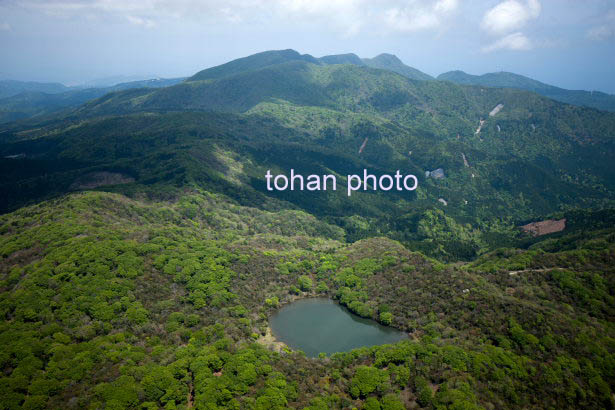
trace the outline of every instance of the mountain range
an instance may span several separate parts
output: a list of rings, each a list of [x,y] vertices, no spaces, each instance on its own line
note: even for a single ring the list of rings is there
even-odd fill
[[[67,87],[58,83],[45,83],[10,81],[0,81],[0,123],[4,123],[22,119],[46,115],[68,108],[78,106],[88,101],[102,96],[113,91],[136,88],[156,88],[170,86],[184,80],[182,77],[175,79],[157,79],[141,80],[116,84],[112,86],[101,87]]]
[[[82,102],[0,125],[0,329],[2,381],[0,408],[34,408],[373,409],[613,408],[615,386],[615,167],[615,113],[558,101],[519,86],[459,84],[451,77],[434,79],[385,53],[370,60],[347,54],[316,58],[290,49],[260,53],[197,72],[184,80],[136,87],[123,86]],[[267,320],[280,306],[301,297],[330,297],[356,314],[405,331],[409,339],[394,345],[374,346],[312,359],[275,342]],[[289,174],[291,169],[300,174],[334,174],[342,187],[350,174],[415,174],[419,187],[412,192],[361,190],[348,197],[345,191],[268,191],[264,174]]]
[[[42,116],[75,107],[113,91],[138,88],[161,88],[179,83],[186,78],[156,79],[134,81],[101,87],[67,87],[58,83],[23,82],[8,80],[0,81],[0,123]],[[196,74],[191,80],[216,78],[220,73],[226,75],[236,72],[240,72],[245,68],[252,70],[290,61],[303,61],[320,65],[349,64],[392,71],[412,80],[435,81],[433,77],[405,64],[394,55],[385,53],[372,58],[362,58],[352,53],[327,56],[316,58],[306,54],[302,55],[293,50],[279,50],[266,52],[235,60],[231,62]],[[517,74],[502,72],[485,74],[481,76],[473,76],[460,71],[451,71],[437,76],[437,80],[454,82],[458,84],[513,88],[531,91],[555,100],[575,105],[591,107],[608,111],[615,111],[615,96],[596,91],[568,90],[542,83]]]
[[[489,87],[504,87],[521,89],[534,92],[552,99],[574,105],[591,107],[608,111],[615,111],[615,96],[610,94],[597,91],[569,90],[546,84],[521,75],[507,72],[488,73],[483,75],[477,76],[468,74],[462,71],[452,71],[439,75],[437,79],[443,81],[450,81],[458,84],[475,85],[479,85]]]

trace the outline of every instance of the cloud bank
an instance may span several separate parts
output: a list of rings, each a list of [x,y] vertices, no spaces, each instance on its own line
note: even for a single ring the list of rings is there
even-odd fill
[[[482,48],[481,51],[486,53],[501,50],[529,50],[533,48],[533,43],[524,33],[518,30],[524,27],[531,21],[539,17],[541,10],[541,3],[537,0],[527,0],[524,2],[516,0],[507,0],[498,4],[485,12],[481,24],[481,29],[490,35],[500,37],[490,44]]]
[[[441,29],[459,7],[459,0],[384,0],[376,2],[368,0],[26,0],[17,4],[23,8],[61,17],[87,14],[94,16],[116,18],[144,28],[151,28],[162,25],[164,20],[186,18],[209,23],[246,23],[255,22],[266,23],[275,19],[290,23],[321,22],[347,36],[352,36],[362,31],[372,31],[406,33]]]
[[[591,28],[587,31],[587,37],[592,40],[599,41],[605,41],[612,38],[615,38],[615,8],[607,12],[603,19],[602,24],[600,24]]]
[[[482,48],[481,51],[486,53],[504,49],[513,50],[529,50],[533,48],[532,42],[521,32],[517,32],[508,35],[500,39],[489,45]]]
[[[540,14],[541,10],[541,6],[538,0],[527,0],[524,4],[516,0],[507,0],[497,5],[485,13],[481,25],[482,28],[490,33],[498,35],[505,34],[521,28],[531,20],[537,18]]]

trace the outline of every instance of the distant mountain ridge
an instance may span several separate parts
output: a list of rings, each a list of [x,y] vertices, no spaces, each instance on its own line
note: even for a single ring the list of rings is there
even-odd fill
[[[411,79],[426,81],[435,80],[433,77],[405,64],[396,56],[392,54],[383,53],[371,59],[365,58],[362,60],[366,65],[373,68],[384,69],[392,71]]]
[[[29,82],[13,80],[0,80],[0,98],[4,98],[19,94],[23,92],[42,92],[51,94],[65,92],[70,90],[70,88],[60,83],[48,83],[28,81]]]
[[[346,54],[329,55],[319,58],[319,62],[320,61],[326,64],[352,64],[361,66],[366,65],[363,59],[353,53],[348,53]]]
[[[58,83],[37,83],[33,82],[27,83],[16,81],[0,81],[0,93],[3,89],[3,84],[10,84],[13,88],[4,88],[5,91],[12,90],[23,90],[16,94],[0,98],[0,123],[5,123],[22,119],[53,113],[67,108],[76,107],[111,92],[139,88],[160,88],[175,85],[186,78],[158,79],[140,80],[117,84],[108,87],[94,88],[67,87]]]
[[[615,111],[615,95],[612,95],[597,91],[569,90],[550,85],[521,75],[508,72],[489,73],[481,75],[474,75],[468,74],[462,71],[457,70],[446,72],[436,78],[441,81],[450,81],[458,84],[471,85],[478,85],[492,87],[496,87],[515,88],[534,92],[544,96],[558,101],[581,106],[585,106],[608,111]]]
[[[275,50],[267,51],[234,60],[224,64],[203,70],[190,77],[187,81],[198,81],[216,79],[244,72],[261,69],[283,63],[298,61],[321,65],[348,64],[392,71],[411,79],[426,81],[434,78],[412,67],[406,65],[393,54],[381,54],[373,58],[361,58],[353,53],[329,55],[317,58],[307,54],[303,54],[291,49],[285,50]]]

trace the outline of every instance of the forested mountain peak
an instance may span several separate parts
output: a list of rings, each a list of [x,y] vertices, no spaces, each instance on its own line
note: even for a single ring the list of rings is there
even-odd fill
[[[247,71],[261,69],[266,67],[291,61],[305,61],[319,64],[318,60],[307,54],[301,54],[294,50],[289,49],[283,50],[275,50],[267,51],[236,59],[224,64],[203,70],[190,77],[187,81],[196,81],[221,78],[227,76]]]
[[[360,57],[353,53],[349,53],[345,54],[331,55],[320,57],[319,60],[326,64],[348,64],[361,65],[365,65],[363,61],[362,61]]]
[[[371,59],[363,58],[363,62],[370,67],[393,71],[406,77],[415,80],[427,81],[435,79],[433,77],[405,64],[395,55],[386,53],[382,53]]]

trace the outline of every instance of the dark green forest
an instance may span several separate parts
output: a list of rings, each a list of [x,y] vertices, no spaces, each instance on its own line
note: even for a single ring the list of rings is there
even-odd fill
[[[440,82],[386,54],[363,60],[354,55],[313,57],[286,50],[264,52],[196,73],[185,81],[164,87],[118,89],[86,102],[0,125],[0,381],[0,409],[425,409],[609,409],[615,406],[615,113],[563,103],[526,90]],[[407,332],[408,340],[312,358],[272,342],[268,318],[282,306],[302,297],[329,297],[357,315]],[[366,169],[375,174],[413,173],[420,180],[416,192],[360,191],[346,196],[346,177]],[[267,191],[265,172],[289,174],[291,168],[300,174],[337,175],[338,191]],[[521,226],[547,220],[565,221],[561,229],[536,236]]]

